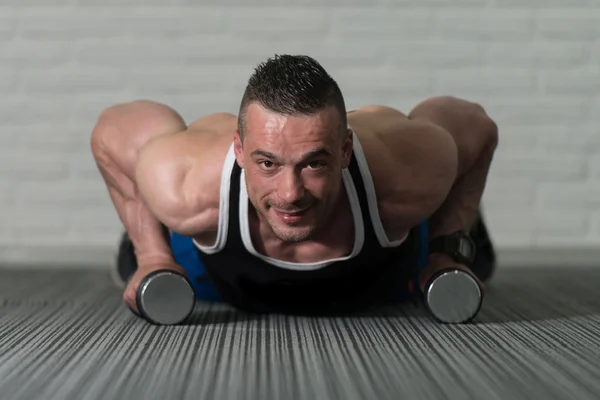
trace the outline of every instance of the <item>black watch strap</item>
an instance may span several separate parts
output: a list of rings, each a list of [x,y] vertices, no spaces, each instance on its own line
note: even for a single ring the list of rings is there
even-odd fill
[[[447,255],[457,262],[464,263],[470,263],[474,259],[475,247],[474,243],[468,234],[459,231],[452,234],[439,236],[431,240],[429,244],[429,254],[438,253]],[[468,246],[469,248],[465,250],[464,246]]]
[[[431,240],[429,244],[429,253],[439,253],[454,257],[459,244],[459,241],[456,235],[442,235],[444,236],[439,236]]]

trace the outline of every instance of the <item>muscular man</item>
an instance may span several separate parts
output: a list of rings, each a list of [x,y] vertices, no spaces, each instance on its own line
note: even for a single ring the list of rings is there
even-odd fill
[[[425,244],[457,232],[468,233],[474,223],[498,139],[497,126],[480,105],[448,96],[426,99],[406,115],[388,106],[366,106],[347,113],[341,89],[316,60],[306,56],[280,55],[261,63],[250,77],[237,116],[225,113],[209,115],[188,125],[173,108],[147,100],[112,106],[102,113],[92,134],[92,152],[135,251],[137,269],[125,279],[124,301],[136,311],[135,293],[141,279],[157,269],[173,269],[193,278],[196,290],[208,281],[219,298],[240,309],[262,312],[296,312],[353,309],[385,298],[399,288],[409,287],[425,229]],[[446,252],[426,252],[424,268],[417,274],[420,289],[439,269],[453,267],[469,271],[469,267]],[[174,249],[183,243],[196,254],[198,266],[184,261]]]

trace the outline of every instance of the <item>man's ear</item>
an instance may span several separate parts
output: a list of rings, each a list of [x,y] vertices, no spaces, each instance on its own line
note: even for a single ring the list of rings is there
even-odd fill
[[[342,146],[342,155],[343,161],[342,159],[343,168],[348,168],[351,161],[352,152],[353,148],[353,132],[349,127],[346,131],[346,135],[344,139],[344,142]]]
[[[243,145],[242,140],[238,129],[237,128],[234,132],[233,143],[235,156],[238,164],[243,170],[244,166],[243,147]]]

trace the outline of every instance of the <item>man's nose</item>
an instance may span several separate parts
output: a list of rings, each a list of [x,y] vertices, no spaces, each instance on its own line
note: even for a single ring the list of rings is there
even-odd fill
[[[301,199],[304,195],[304,185],[301,177],[299,172],[298,172],[291,169],[285,172],[278,183],[278,187],[277,192],[279,197],[283,200],[288,203],[292,203]]]

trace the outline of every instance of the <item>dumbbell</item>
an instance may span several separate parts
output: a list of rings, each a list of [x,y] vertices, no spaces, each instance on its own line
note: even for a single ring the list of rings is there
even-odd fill
[[[424,297],[424,303],[435,320],[439,322],[450,324],[460,324],[469,322],[478,314],[481,308],[483,300],[483,292],[474,277],[465,271],[453,268],[449,268],[440,271],[433,275],[428,282],[423,293]]]
[[[136,303],[139,314],[129,307],[131,311],[139,317],[143,318],[149,322],[156,325],[174,325],[179,324],[189,317],[193,311],[196,301],[195,293],[188,279],[180,273],[170,270],[158,270],[150,273],[139,284],[136,294]]]

